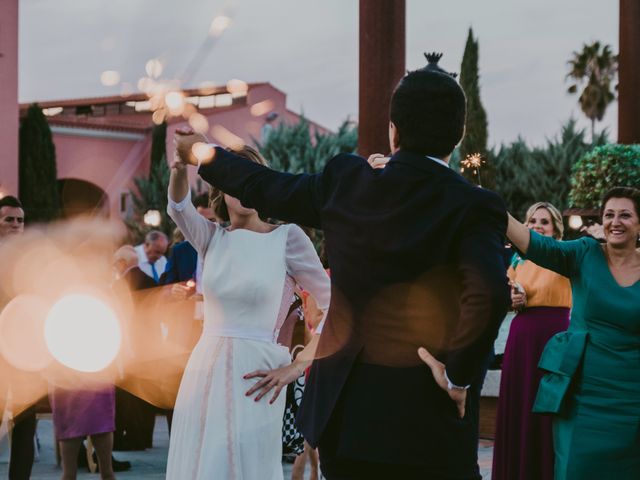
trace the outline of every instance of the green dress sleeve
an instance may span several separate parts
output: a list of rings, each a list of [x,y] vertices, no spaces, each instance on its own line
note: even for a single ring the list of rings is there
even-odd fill
[[[530,231],[530,242],[528,250],[525,257],[533,262],[537,265],[569,278],[573,276],[578,272],[580,264],[584,255],[593,243],[598,244],[596,240],[586,237],[577,240],[567,241],[561,241]]]

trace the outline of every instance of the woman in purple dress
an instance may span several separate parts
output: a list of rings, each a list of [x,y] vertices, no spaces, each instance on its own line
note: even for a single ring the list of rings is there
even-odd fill
[[[111,456],[113,444],[113,433],[115,429],[115,387],[111,385],[97,385],[81,390],[71,390],[59,387],[52,388],[49,395],[53,414],[54,431],[56,439],[59,443],[63,470],[61,480],[75,480],[77,474],[78,454],[81,443],[86,436],[90,436],[96,452],[101,478],[105,480],[115,479],[112,467]]]
[[[543,348],[552,336],[568,328],[571,303],[571,287],[567,278],[522,259],[515,253],[508,273],[512,286],[512,306],[518,313],[512,321],[504,355],[497,415],[497,421],[492,474],[493,480],[554,480],[554,454],[551,417],[532,413],[532,408],[542,373],[537,367]],[[531,206],[527,212],[525,224],[532,230],[546,236],[561,239],[563,232],[562,216],[554,206],[544,201]]]

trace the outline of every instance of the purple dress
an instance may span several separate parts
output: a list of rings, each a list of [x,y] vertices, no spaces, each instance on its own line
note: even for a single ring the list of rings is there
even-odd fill
[[[49,395],[53,416],[54,431],[57,440],[67,440],[97,434],[115,431],[115,387],[111,385],[93,390],[69,390],[56,387],[52,388]]]

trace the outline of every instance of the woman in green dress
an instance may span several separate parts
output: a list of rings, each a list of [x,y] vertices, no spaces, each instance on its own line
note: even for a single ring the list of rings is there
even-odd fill
[[[640,478],[640,251],[636,248],[640,229],[640,190],[619,187],[611,190],[604,197],[601,210],[605,243],[601,244],[591,237],[572,241],[558,241],[533,232],[510,216],[507,235],[514,245],[534,263],[568,277],[572,285],[573,305],[569,329],[552,337],[546,346],[538,366],[546,372],[541,382],[534,405],[534,412],[554,414],[555,480],[581,480],[598,479],[635,480]]]

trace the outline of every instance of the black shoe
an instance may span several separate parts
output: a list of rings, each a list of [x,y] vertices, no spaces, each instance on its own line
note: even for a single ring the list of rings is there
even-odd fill
[[[112,454],[111,458],[113,471],[116,472],[126,471],[131,469],[131,462],[127,461],[119,461],[115,459]],[[96,472],[99,472],[99,464],[98,464],[96,452],[93,452],[93,460],[98,466]]]
[[[119,472],[126,471],[131,469],[131,462],[129,461],[120,461],[116,460],[112,455],[112,468],[114,472]]]

